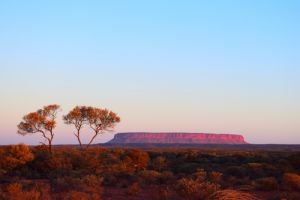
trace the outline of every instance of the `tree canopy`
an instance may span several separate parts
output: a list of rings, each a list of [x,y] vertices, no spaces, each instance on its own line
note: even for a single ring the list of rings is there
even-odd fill
[[[44,139],[48,142],[49,149],[51,152],[52,146],[52,142],[54,137],[54,133],[53,131],[56,126],[56,117],[58,112],[60,108],[60,106],[56,104],[52,104],[52,105],[45,106],[41,109],[37,110],[36,112],[32,112],[28,114],[23,117],[23,121],[20,122],[18,126],[18,133],[22,135],[32,134],[37,133],[41,133]]]

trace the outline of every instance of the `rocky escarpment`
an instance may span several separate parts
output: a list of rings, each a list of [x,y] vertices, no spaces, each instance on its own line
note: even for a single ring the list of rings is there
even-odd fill
[[[165,144],[247,144],[244,139],[243,135],[229,134],[219,134],[197,133],[156,133],[136,132],[128,133],[117,133],[114,137],[109,143],[114,144],[130,144],[147,143],[160,144],[158,143]]]

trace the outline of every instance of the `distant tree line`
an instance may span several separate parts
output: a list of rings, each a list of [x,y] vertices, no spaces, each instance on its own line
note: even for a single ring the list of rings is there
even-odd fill
[[[93,132],[93,136],[92,137],[87,144],[86,147],[87,148],[91,145],[97,136],[104,133],[108,131],[112,131],[116,124],[120,122],[120,117],[115,113],[109,110],[95,107],[87,106],[76,106],[67,114],[63,116],[64,123],[75,127],[76,131],[74,134],[77,139],[81,148],[83,146],[81,138],[81,131],[84,126],[88,126]],[[48,145],[50,153],[52,150],[52,144],[54,136],[54,130],[57,124],[56,117],[57,119],[57,114],[60,110],[60,106],[56,104],[45,106],[43,108],[38,110],[34,112],[29,113],[24,116],[22,121],[18,125],[18,133],[22,135],[32,134],[36,133],[40,133],[47,142],[47,144],[41,142],[43,145]]]

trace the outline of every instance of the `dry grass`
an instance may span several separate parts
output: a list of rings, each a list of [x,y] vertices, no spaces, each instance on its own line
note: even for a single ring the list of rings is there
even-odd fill
[[[260,199],[256,197],[251,194],[235,190],[222,190],[220,191],[219,191],[214,195],[213,200],[260,200]]]

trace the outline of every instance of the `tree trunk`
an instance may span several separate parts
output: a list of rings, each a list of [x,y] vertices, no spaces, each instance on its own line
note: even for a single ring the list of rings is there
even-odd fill
[[[80,137],[80,130],[77,130],[77,134],[74,135],[76,136],[79,143],[80,147],[82,147],[82,143]]]
[[[48,142],[49,150],[50,153],[52,153],[52,142],[49,138]]]
[[[88,144],[86,148],[90,148],[89,147],[92,143],[94,139],[95,139],[98,134],[98,132],[96,132],[94,136],[92,138]]]
[[[49,143],[49,150],[51,154],[52,152],[52,143],[54,136],[53,131],[52,133],[52,129],[51,128],[50,135],[51,135],[49,141],[48,139]]]

